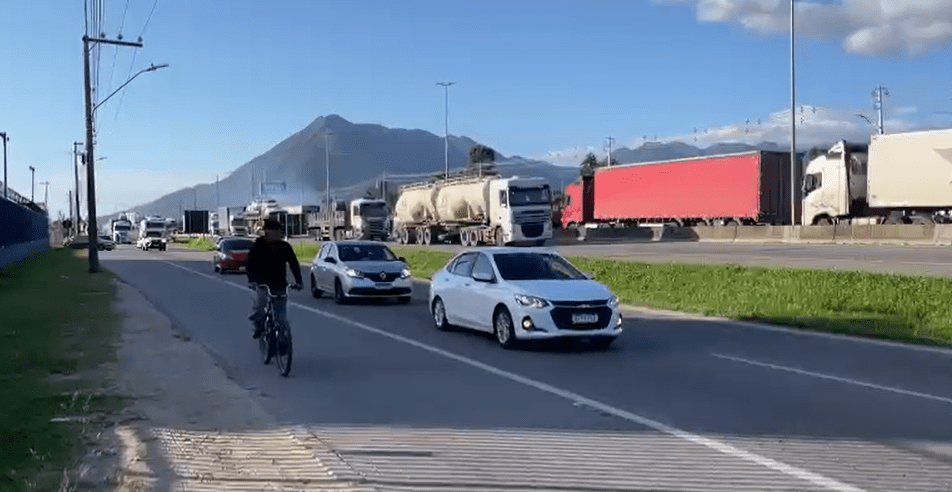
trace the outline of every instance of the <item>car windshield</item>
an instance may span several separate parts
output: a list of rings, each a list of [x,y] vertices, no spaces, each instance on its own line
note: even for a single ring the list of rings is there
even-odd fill
[[[498,253],[493,255],[497,267],[503,279],[510,281],[529,280],[580,280],[588,278],[562,257],[554,254],[538,253]]]
[[[222,242],[221,247],[222,251],[245,250],[250,250],[254,244],[253,241],[247,240],[227,240]]]
[[[162,237],[162,233],[158,231],[147,231],[146,233],[146,237]]]
[[[358,245],[340,244],[338,247],[340,260],[344,262],[363,261],[394,261],[398,258],[385,245]]]
[[[116,231],[128,231],[132,228],[128,225],[117,225],[114,227]]]

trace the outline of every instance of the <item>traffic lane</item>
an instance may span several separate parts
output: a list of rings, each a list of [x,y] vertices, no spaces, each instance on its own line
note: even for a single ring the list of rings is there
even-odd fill
[[[434,328],[426,305],[426,286],[416,283],[414,300],[409,306],[370,302],[339,306],[329,299],[305,299],[309,306],[373,326],[552,384],[688,430],[737,434],[782,434],[876,438],[916,438],[952,435],[943,425],[949,409],[935,402],[826,380],[741,365],[712,356],[716,353],[735,353],[747,335],[753,335],[755,345],[769,345],[783,338],[783,333],[759,332],[724,335],[705,322],[627,320],[625,331],[614,350],[607,352],[555,348],[547,343],[523,352],[502,351],[490,335],[467,331],[443,333]],[[912,412],[921,417],[912,422],[896,416]],[[854,358],[866,357],[863,346],[854,347]],[[833,346],[829,358],[843,357]],[[805,345],[803,351],[817,350],[818,345]],[[698,413],[700,407],[711,411]]]
[[[768,458],[797,465],[849,483],[861,484],[872,490],[893,490],[897,484],[906,483],[905,475],[925,470],[933,474],[952,473],[936,455],[934,444],[922,444],[926,440],[949,446],[952,440],[945,435],[948,409],[918,408],[893,394],[884,394],[864,388],[844,388],[829,382],[759,371],[718,360],[722,365],[715,368],[696,353],[684,352],[677,340],[662,340],[656,346],[668,345],[667,351],[637,350],[624,345],[621,351],[595,352],[543,349],[510,352],[499,349],[490,337],[465,333],[441,333],[430,327],[435,341],[426,345],[468,358],[512,374],[525,376],[623,411],[703,435],[710,435],[745,450],[754,449]],[[376,327],[399,335],[400,328],[430,319],[419,299],[413,302],[425,312],[414,319],[410,306],[364,304],[340,307],[327,300],[313,300],[296,293],[294,301],[310,312],[318,309],[353,321],[376,311]],[[458,379],[459,388],[476,388],[481,383],[497,386],[499,381],[490,374],[472,381]],[[534,414],[541,417],[554,408],[561,408],[559,403],[535,399]],[[604,428],[617,428],[608,413],[584,403],[578,407],[607,418]],[[407,357],[419,357],[421,353],[409,353],[384,370],[398,370]],[[934,424],[912,427],[908,424],[909,416]],[[421,370],[420,378],[444,368],[440,366]],[[461,345],[448,350],[457,334]],[[364,330],[349,323],[341,329]],[[367,359],[362,365],[377,364],[376,359]],[[485,409],[493,403],[483,401],[480,408]],[[385,418],[389,411],[371,418]],[[366,343],[356,343],[354,349],[362,348]],[[442,393],[434,390],[428,398]],[[451,371],[445,376],[455,379]]]
[[[641,425],[581,408],[562,398],[536,391],[411,346],[370,333],[297,306],[307,299],[303,293],[292,292],[288,313],[294,339],[294,358],[290,378],[280,377],[273,363],[267,367],[261,363],[256,340],[252,340],[249,314],[253,294],[237,281],[242,275],[198,275],[208,264],[184,263],[180,269],[161,261],[111,260],[103,263],[123,280],[144,293],[148,299],[173,320],[174,324],[209,351],[234,381],[256,394],[261,403],[278,421],[297,424],[347,424],[514,428],[608,429],[646,431]],[[382,325],[395,320],[389,317],[375,320]]]

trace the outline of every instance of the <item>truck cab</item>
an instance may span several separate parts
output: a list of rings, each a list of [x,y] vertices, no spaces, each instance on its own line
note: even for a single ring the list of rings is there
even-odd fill
[[[835,223],[841,218],[863,214],[867,202],[868,144],[852,144],[845,141],[840,141],[824,154],[814,157],[807,165],[804,172],[803,189],[803,208],[802,225],[827,225]]]
[[[378,238],[383,241],[387,239],[389,235],[391,214],[386,200],[362,199],[351,200],[350,205],[351,229],[354,238],[367,239]]]
[[[549,185],[543,178],[524,178],[515,177],[493,180],[489,187],[489,215],[495,226],[499,228],[503,244],[531,242],[541,244],[552,237],[551,192]]]

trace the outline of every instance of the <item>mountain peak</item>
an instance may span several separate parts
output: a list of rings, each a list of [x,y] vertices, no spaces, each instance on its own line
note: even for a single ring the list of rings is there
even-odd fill
[[[340,131],[355,125],[337,114],[331,114],[329,115],[317,117],[312,123],[308,125],[307,129],[320,132],[321,130]]]

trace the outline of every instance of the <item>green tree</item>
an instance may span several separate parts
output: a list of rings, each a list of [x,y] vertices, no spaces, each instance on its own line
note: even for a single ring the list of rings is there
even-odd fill
[[[491,148],[484,145],[479,144],[472,146],[469,152],[469,158],[468,169],[463,173],[466,175],[492,175],[496,174],[495,166],[496,152]]]
[[[589,152],[584,159],[580,165],[580,175],[589,175],[593,173],[595,169],[604,165],[604,163],[600,163],[594,153]]]

